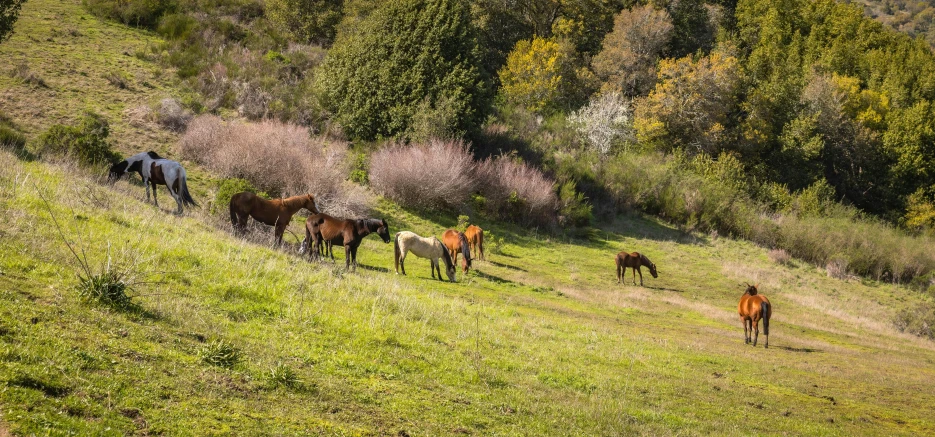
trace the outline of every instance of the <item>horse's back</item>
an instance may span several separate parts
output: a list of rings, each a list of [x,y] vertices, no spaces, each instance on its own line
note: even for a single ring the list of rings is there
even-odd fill
[[[771,310],[769,301],[765,296],[758,294],[755,295],[745,294],[741,298],[738,307],[738,312],[741,317],[745,319],[750,319],[757,320],[762,317],[767,318],[771,315]]]
[[[629,253],[629,252],[622,251],[617,254],[616,258],[617,264],[626,267],[636,267],[639,265],[640,253],[636,252]]]

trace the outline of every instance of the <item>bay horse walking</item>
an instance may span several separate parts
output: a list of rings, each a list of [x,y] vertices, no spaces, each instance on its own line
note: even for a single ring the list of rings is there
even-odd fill
[[[452,257],[453,264],[457,265],[459,250],[463,255],[462,264],[463,272],[467,273],[472,264],[471,252],[468,241],[464,233],[452,229],[448,229],[443,234],[442,241]]]
[[[426,238],[409,231],[403,231],[395,234],[394,247],[394,256],[397,275],[402,269],[402,274],[406,275],[404,263],[406,257],[409,251],[419,257],[430,259],[433,280],[437,269],[439,280],[443,280],[441,274],[439,263],[439,257],[443,260],[446,266],[446,274],[450,282],[455,282],[455,267],[451,260],[450,254],[445,246],[435,237]]]
[[[357,262],[357,250],[364,237],[372,233],[377,233],[386,244],[390,242],[389,228],[385,219],[339,219],[326,214],[315,214],[307,218],[305,225],[305,241],[303,241],[303,249],[307,249],[310,259],[321,254],[320,250],[323,243],[327,242],[329,246],[334,242],[338,242],[345,247],[346,268],[350,268],[352,263],[356,270]]]
[[[170,194],[177,203],[177,214],[181,214],[183,210],[183,205],[198,206],[191,196],[187,187],[187,179],[185,170],[178,162],[163,158],[153,151],[149,151],[134,155],[118,163],[112,165],[109,171],[109,180],[113,183],[125,174],[137,172],[142,178],[146,189],[147,203],[149,200],[151,187],[154,204],[158,207],[157,190],[157,184],[166,186]]]
[[[484,234],[483,229],[475,225],[469,225],[466,229],[464,233],[472,251],[474,251],[474,259],[485,260],[483,241],[484,241]]]
[[[745,344],[751,343],[751,334],[752,336],[752,346],[756,346],[759,333],[759,321],[762,320],[764,329],[765,341],[764,347],[768,349],[769,325],[769,320],[771,316],[772,308],[770,302],[765,296],[758,294],[757,285],[746,284],[747,288],[742,296],[738,305],[738,312],[744,327]]]
[[[636,252],[631,253],[621,252],[616,255],[617,275],[618,283],[625,282],[625,276],[626,268],[633,268],[634,286],[636,283],[636,274],[639,273],[640,279],[640,286],[643,286],[643,279],[641,269],[642,266],[648,267],[653,278],[658,278],[656,265],[649,260],[646,256]]]
[[[313,194],[294,196],[288,198],[267,200],[251,192],[245,191],[232,196],[229,207],[231,222],[234,229],[241,233],[245,232],[248,217],[253,217],[256,221],[275,227],[274,233],[276,244],[281,246],[283,233],[290,222],[293,215],[303,207],[314,214],[319,214]]]

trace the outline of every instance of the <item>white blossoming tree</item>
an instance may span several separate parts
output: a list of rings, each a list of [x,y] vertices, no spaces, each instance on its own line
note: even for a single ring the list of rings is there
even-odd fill
[[[603,157],[609,153],[614,144],[630,142],[633,138],[631,110],[629,102],[618,92],[608,92],[591,99],[588,105],[571,114],[569,120],[580,134],[585,136],[587,144]]]

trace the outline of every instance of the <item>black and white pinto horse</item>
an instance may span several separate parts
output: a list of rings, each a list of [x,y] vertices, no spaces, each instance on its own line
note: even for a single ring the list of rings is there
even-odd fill
[[[412,232],[406,231],[395,233],[394,249],[395,257],[396,273],[399,274],[401,269],[403,275],[406,275],[404,262],[408,252],[415,254],[416,256],[429,259],[431,263],[432,277],[435,278],[436,271],[438,271],[438,279],[443,280],[441,273],[439,262],[440,257],[446,265],[446,274],[450,282],[455,282],[455,268],[448,250],[437,237],[422,237]]]
[[[109,171],[109,178],[111,182],[115,182],[124,175],[130,173],[137,173],[142,177],[146,190],[147,202],[149,202],[151,185],[154,204],[158,205],[156,190],[157,184],[166,186],[170,194],[177,203],[178,208],[177,213],[182,214],[184,205],[198,206],[191,196],[187,187],[186,174],[184,169],[179,162],[163,158],[153,151],[149,151],[134,155],[112,166]]]

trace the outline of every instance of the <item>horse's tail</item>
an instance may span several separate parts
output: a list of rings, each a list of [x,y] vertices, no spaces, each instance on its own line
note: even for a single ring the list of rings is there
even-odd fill
[[[480,255],[479,259],[483,260],[487,259],[485,258],[484,249],[484,234],[483,230],[482,230],[477,233],[478,240],[478,244]]]
[[[771,315],[771,304],[767,301],[762,301],[761,304],[761,312],[760,316],[763,321],[764,329],[764,334],[769,336],[769,319]]]
[[[189,205],[193,206],[198,207],[198,205],[193,199],[188,189],[187,184],[187,179],[186,174],[184,169],[180,167],[179,177],[180,177],[180,194],[183,204]]]
[[[394,256],[396,272],[399,273],[399,264],[400,260],[401,252],[399,244],[399,233],[396,232],[394,242]]]

